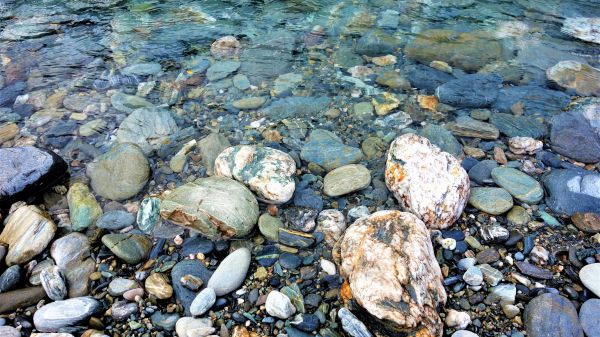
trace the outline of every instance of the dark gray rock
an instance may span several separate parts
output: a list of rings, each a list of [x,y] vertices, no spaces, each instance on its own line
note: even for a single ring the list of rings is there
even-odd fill
[[[115,210],[104,213],[96,222],[96,227],[111,230],[119,230],[125,228],[134,224],[136,220],[134,215],[128,212],[121,210]]]
[[[480,185],[489,184],[493,183],[491,176],[491,171],[499,165],[493,160],[483,160],[471,168],[468,172],[470,179]]]
[[[502,78],[496,74],[471,74],[448,82],[438,87],[435,93],[440,102],[456,107],[467,108],[481,108],[490,106],[496,99],[498,95],[499,87],[502,83]]]
[[[154,326],[161,328],[166,331],[173,331],[176,323],[180,318],[179,314],[175,313],[163,313],[158,311],[150,316],[151,321]]]
[[[550,136],[552,149],[558,153],[575,160],[586,163],[594,163],[600,161],[600,99],[591,99],[579,104],[569,112],[560,114],[552,118]]]
[[[1,89],[0,90],[0,107],[9,106],[13,106],[15,99],[25,91],[28,85],[24,82],[15,82]]]
[[[579,314],[579,319],[583,329],[587,337],[600,337],[600,299],[594,299],[590,299],[583,303],[580,309]]]
[[[0,150],[0,207],[6,207],[18,200],[23,200],[33,195],[35,195],[60,182],[63,177],[67,174],[67,166],[66,162],[52,151],[37,148],[29,146],[24,147],[4,148]]]
[[[543,88],[535,86],[525,86],[521,87],[507,87],[500,89],[497,99],[493,104],[492,108],[503,113],[512,113],[513,109],[517,109],[522,110],[522,113],[527,116],[532,115],[541,116],[547,118],[561,112],[570,102],[570,96],[562,92]]]
[[[525,275],[540,279],[549,280],[553,278],[553,275],[551,271],[541,268],[527,262],[521,261],[516,261],[515,264],[521,273],[525,274]]]
[[[42,134],[41,140],[45,145],[53,148],[60,149],[64,148],[75,136],[78,126],[75,122],[68,120],[70,121],[58,121]]]
[[[435,92],[436,88],[447,82],[452,81],[455,77],[447,73],[441,71],[421,64],[411,66],[407,67],[406,71],[406,75],[409,81],[413,87],[424,90],[429,94],[433,94]]]
[[[181,278],[186,275],[191,275],[201,278],[204,284],[207,284],[213,273],[205,267],[203,263],[195,259],[193,260],[184,260],[176,264],[171,271],[171,281],[177,300],[183,307],[187,316],[191,315],[190,306],[197,294],[197,293],[185,287],[181,282]]]
[[[584,337],[582,328],[578,318],[576,309],[568,299],[556,294],[546,293],[536,297],[528,303],[524,313],[524,324],[529,337],[545,337],[549,336],[558,337]]]
[[[245,48],[240,57],[241,62],[241,66],[238,72],[247,75],[252,84],[257,84],[274,79],[276,76],[290,71],[293,59],[292,52],[295,47],[295,38],[292,33],[284,30],[276,30],[261,34],[253,40],[248,48]]]
[[[6,269],[0,276],[0,293],[9,291],[17,287],[21,281],[23,273],[23,269],[19,265],[15,265]]]
[[[584,170],[572,169],[555,169],[543,176],[542,180],[547,193],[547,196],[545,200],[548,207],[557,213],[570,216],[577,212],[592,212],[600,214],[600,174]]]
[[[511,114],[501,113],[494,113],[490,118],[490,123],[497,127],[501,133],[509,137],[522,137],[541,138],[547,134],[547,127],[533,116],[519,116]]]

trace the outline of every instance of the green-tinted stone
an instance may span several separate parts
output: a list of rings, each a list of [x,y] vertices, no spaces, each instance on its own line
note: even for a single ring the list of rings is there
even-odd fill
[[[513,200],[510,194],[505,190],[501,188],[489,187],[474,187],[471,191],[469,202],[471,205],[480,210],[490,214],[497,215],[502,214],[512,208],[513,204]]]
[[[260,216],[258,222],[259,229],[262,235],[270,241],[278,242],[279,238],[279,228],[283,228],[283,223],[278,217],[274,217],[266,213]]]
[[[371,175],[369,171],[365,166],[357,164],[350,164],[352,165],[347,165],[334,169],[327,174],[324,179],[324,193],[329,196],[334,197],[343,195],[366,188],[368,187],[371,181]]]
[[[94,196],[86,185],[78,182],[72,185],[67,193],[67,197],[69,208],[72,227],[73,230],[78,231],[85,229],[96,222],[96,221],[103,213],[101,208]]]
[[[541,219],[548,225],[552,227],[559,227],[563,225],[554,217],[546,212],[542,211],[538,211],[538,214]]]
[[[381,85],[389,87],[395,89],[410,89],[411,87],[410,82],[405,78],[397,72],[393,71],[387,71],[377,76],[376,82]]]
[[[355,104],[353,108],[353,112],[352,116],[357,119],[360,120],[369,120],[373,115],[374,108],[370,102],[361,102],[356,104]]]
[[[102,237],[102,243],[114,253],[119,258],[129,264],[134,265],[142,261],[147,258],[149,252],[152,247],[152,242],[145,236],[141,234],[107,234]]]
[[[301,291],[296,283],[292,283],[291,285],[283,287],[280,291],[280,292],[289,297],[293,305],[295,306],[298,313],[304,313],[305,311],[304,301],[303,296]]]
[[[524,207],[518,206],[514,206],[509,212],[507,215],[507,218],[510,223],[517,225],[524,225],[528,223],[531,219],[530,215],[527,212]]]
[[[420,135],[430,140],[433,144],[437,146],[444,151],[458,157],[462,154],[462,146],[449,130],[446,129],[442,126],[434,124],[429,124],[421,130]]]
[[[257,97],[249,97],[240,99],[233,102],[232,105],[237,109],[243,110],[247,110],[256,109],[260,107],[266,102],[266,98],[264,97],[259,96]]]
[[[495,183],[507,191],[519,201],[529,204],[535,204],[539,202],[543,199],[544,193],[543,189],[540,183],[528,175],[516,169],[507,167],[497,167],[492,170],[491,175]]]
[[[157,224],[162,220],[159,213],[161,199],[153,197],[149,197],[142,200],[137,215],[137,222],[138,226],[143,232],[148,234],[152,233]]]

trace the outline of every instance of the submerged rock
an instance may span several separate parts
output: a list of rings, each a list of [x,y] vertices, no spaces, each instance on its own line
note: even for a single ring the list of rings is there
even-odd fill
[[[584,41],[600,44],[600,31],[597,29],[600,25],[600,17],[571,17],[566,19],[563,23],[562,32]]]
[[[600,96],[600,69],[598,69],[586,64],[573,61],[562,61],[548,69],[546,73],[549,80],[553,81],[563,88],[572,90],[576,93],[583,96]]]
[[[99,195],[105,198],[113,200],[122,200],[127,199],[137,194],[144,187],[148,180],[150,175],[150,166],[144,154],[138,145],[128,143],[122,143],[116,145],[106,153],[96,158],[94,161],[87,165],[87,174],[91,180],[91,185],[94,191]]]
[[[591,212],[600,214],[600,174],[584,170],[566,169],[555,169],[543,176],[542,180],[547,193],[547,196],[545,200],[548,207],[557,213],[570,216],[577,212]]]
[[[177,188],[165,196],[160,206],[160,213],[162,217],[184,227],[198,231],[211,238],[224,238],[241,237],[249,234],[257,222],[259,214],[258,204],[252,193],[241,183],[226,177],[211,177],[198,179]]]
[[[340,273],[347,278],[354,300],[379,322],[374,328],[390,334],[422,333],[428,336],[441,336],[443,325],[437,313],[438,306],[444,305],[446,298],[441,271],[435,257],[428,230],[424,223],[412,214],[398,211],[381,211],[359,219],[347,229],[340,243],[340,254],[341,260]]]
[[[231,145],[227,138],[221,134],[216,133],[212,133],[199,141],[197,146],[200,150],[202,157],[202,163],[204,167],[206,167],[208,175],[214,175],[214,167],[215,161],[218,156],[222,151],[231,146]]]
[[[163,146],[168,142],[170,136],[176,133],[179,129],[170,111],[157,108],[143,108],[135,110],[123,120],[116,132],[117,140],[121,143],[132,143],[138,145],[145,154],[150,154],[152,151],[157,150]]]
[[[459,161],[451,155],[442,151],[425,138],[414,134],[404,134],[392,142],[388,155],[385,174],[387,186],[394,194],[401,206],[417,215],[431,228],[446,228],[455,222],[462,212],[468,199],[470,186],[468,174],[461,166]]]
[[[47,188],[57,184],[67,174],[67,164],[63,159],[51,151],[30,146],[23,146],[25,147],[0,148],[0,207],[6,207],[18,200],[24,200],[42,192]]]
[[[85,229],[94,224],[98,218],[102,215],[102,210],[94,196],[86,185],[76,181],[69,189],[67,196],[70,214],[72,229],[76,231],[80,231]]]
[[[572,159],[586,163],[594,163],[600,161],[600,99],[591,98],[583,101],[568,112],[557,115],[551,121],[552,126],[550,136],[552,149],[561,154]]]
[[[243,183],[256,193],[259,199],[264,202],[278,204],[287,202],[291,199],[295,190],[295,185],[294,176],[296,169],[296,164],[292,157],[281,151],[267,147],[241,145],[225,149],[215,160],[215,175],[222,176],[235,179]]]
[[[336,135],[329,131],[321,129],[316,129],[311,133],[307,142],[303,147],[300,154],[301,158],[306,161],[315,163],[329,171],[341,166],[358,162],[363,159],[363,155],[360,149],[343,144],[342,140]]]
[[[445,83],[441,85],[436,89],[435,94],[440,102],[456,107],[465,108],[481,108],[490,106],[496,99],[498,95],[499,87],[502,83],[502,78],[496,74],[470,74]]]
[[[49,216],[37,207],[32,205],[26,205],[18,208],[11,213],[4,222],[4,227],[0,236],[0,243],[8,244],[8,251],[5,257],[5,262],[8,266],[27,263],[34,257],[44,251],[44,250],[53,238],[57,229],[56,226]]]

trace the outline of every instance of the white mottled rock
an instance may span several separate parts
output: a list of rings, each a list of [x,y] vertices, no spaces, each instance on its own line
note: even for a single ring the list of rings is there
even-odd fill
[[[211,318],[202,318],[182,317],[176,322],[175,326],[175,330],[179,337],[184,337],[205,336],[211,334],[214,330]],[[204,335],[197,334],[199,330],[212,331]]]
[[[563,22],[562,32],[572,36],[581,40],[595,43],[600,44],[600,17],[575,17],[573,18],[568,18]]]
[[[268,294],[265,304],[266,310],[269,315],[279,318],[284,319],[288,318],[295,313],[296,310],[290,299],[284,294],[278,291],[274,290]]]
[[[8,245],[8,251],[5,257],[5,261],[8,266],[26,263],[45,249],[54,236],[57,228],[49,216],[37,207],[30,205],[25,205],[18,208],[6,218],[0,238],[0,243],[4,243]]]
[[[585,266],[580,270],[579,275],[580,279],[584,286],[594,293],[595,295],[600,297],[600,263],[590,264]]]
[[[344,307],[338,311],[338,315],[342,323],[342,328],[352,337],[372,337],[372,335],[365,325],[349,310]]]
[[[532,154],[543,148],[543,142],[530,137],[514,137],[509,139],[508,144],[511,151],[516,154]]]
[[[324,234],[324,239],[326,243],[332,246],[337,242],[342,235],[346,228],[346,221],[344,216],[342,212],[338,210],[334,209],[328,209],[320,212],[317,218],[317,225],[315,230]]]
[[[99,312],[102,308],[100,302],[93,298],[89,297],[79,297],[61,301],[53,302],[45,305],[35,312],[33,319],[36,329],[42,332],[56,332],[62,328],[71,327],[86,321],[91,316]]]
[[[453,333],[451,337],[479,337],[478,335],[470,331],[466,330],[459,330],[454,333]]]
[[[291,156],[281,151],[272,148],[246,145],[240,145],[227,148],[215,159],[215,175],[225,176],[239,181],[243,183],[247,186],[257,195],[258,199],[267,203],[278,204],[285,203],[291,199],[295,190],[295,185],[294,176],[296,168],[295,162]]]
[[[347,229],[340,242],[340,274],[348,280],[353,297],[365,310],[377,319],[385,321],[385,325],[390,331],[390,335],[418,331],[427,336],[441,336],[443,325],[436,310],[446,302],[446,294],[442,283],[443,278],[433,250],[428,230],[424,223],[411,213],[396,211],[380,211],[359,219]]]
[[[430,228],[446,228],[454,223],[462,212],[468,200],[470,188],[469,176],[454,156],[441,150],[427,139],[415,134],[405,134],[395,139],[390,146],[386,166],[386,183],[404,209],[415,214]]]
[[[467,327],[471,322],[469,314],[465,312],[456,311],[451,309],[446,315],[445,323],[447,327],[458,329],[463,329]]]
[[[195,316],[200,316],[207,312],[214,304],[216,300],[216,295],[214,289],[208,287],[199,292],[198,294],[192,302],[190,306],[190,313]]]
[[[321,269],[326,273],[329,275],[335,275],[336,273],[336,267],[334,263],[328,260],[324,259],[323,258],[320,262]]]

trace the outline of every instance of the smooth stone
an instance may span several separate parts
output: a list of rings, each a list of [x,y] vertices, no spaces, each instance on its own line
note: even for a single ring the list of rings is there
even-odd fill
[[[471,267],[475,265],[477,262],[478,261],[474,258],[462,258],[462,259],[458,261],[457,266],[459,269],[460,270],[467,270]]]
[[[361,190],[369,186],[371,181],[371,175],[369,170],[365,166],[357,164],[350,164],[335,169],[331,171],[325,176],[323,181],[324,187],[323,192],[330,197],[335,197]]]
[[[7,337],[20,337],[22,336],[20,331],[13,327],[7,326],[0,326],[0,336]]]
[[[195,337],[208,336],[212,334],[215,330],[212,326],[212,322],[210,318],[202,318],[182,317],[177,321],[175,325],[175,329],[177,336],[182,337]]]
[[[498,167],[497,161],[492,160],[484,160],[479,162],[472,167],[468,172],[470,179],[474,181],[480,185],[488,184],[492,182],[491,173],[494,168]]]
[[[195,255],[199,253],[205,254],[209,254],[213,251],[215,246],[213,242],[204,238],[200,236],[192,237],[185,240],[182,246],[181,254],[186,256]]]
[[[208,282],[207,287],[214,289],[217,296],[223,296],[239,288],[244,282],[251,260],[251,252],[246,248],[239,248],[224,259],[215,271]]]
[[[137,109],[146,108],[153,108],[153,104],[143,98],[138,96],[125,94],[120,92],[115,92],[111,97],[111,106],[118,111],[125,113],[131,113]]]
[[[310,234],[299,231],[286,229],[284,228],[279,228],[278,238],[280,243],[284,245],[303,249],[309,247],[313,245],[315,241],[314,237]]]
[[[67,295],[67,290],[62,274],[57,266],[53,266],[55,267],[48,268],[41,271],[40,276],[41,283],[48,297],[54,301],[59,301],[64,299]]]
[[[263,213],[259,218],[258,222],[258,226],[260,231],[263,236],[270,241],[274,242],[278,242],[278,237],[279,228],[283,228],[283,223],[280,218],[271,216],[267,213]]]
[[[145,63],[136,63],[122,69],[121,73],[125,75],[133,75],[144,76],[155,75],[161,72],[162,66],[158,63],[150,62]]]
[[[512,196],[505,190],[501,188],[489,187],[473,187],[469,199],[469,203],[474,207],[489,214],[498,215],[502,214],[512,208],[513,204]]]
[[[463,275],[463,280],[468,284],[472,286],[478,286],[482,284],[484,279],[481,271],[478,267],[474,266],[470,267],[469,267]]]
[[[134,196],[139,193],[146,184],[150,176],[150,165],[140,147],[134,144],[128,143],[122,143],[114,146],[106,153],[98,157],[92,162],[87,165],[87,174],[91,180],[91,185],[94,191],[99,195],[107,199],[120,201]]]
[[[0,148],[0,207],[7,207],[16,201],[23,200],[42,192],[47,188],[59,183],[67,173],[67,164],[61,157],[51,151],[30,146],[22,147]]]
[[[201,178],[178,187],[163,198],[160,207],[160,213],[163,218],[183,227],[195,230],[212,239],[238,237],[242,237],[250,233],[256,224],[259,216],[258,204],[252,192],[242,184],[232,179],[225,177],[216,176],[207,178]]]
[[[574,106],[570,111],[554,116],[551,121],[551,130],[550,134],[551,146],[554,151],[567,157],[585,163],[595,163],[600,161],[600,118],[598,111],[600,108],[600,99],[588,99]]]
[[[158,299],[166,299],[170,298],[173,294],[173,290],[172,286],[168,282],[168,280],[166,276],[160,273],[152,273],[145,281],[145,289],[148,293],[152,295]]]
[[[127,319],[132,315],[138,312],[138,303],[129,303],[125,301],[115,301],[111,307],[111,315],[114,320],[118,322],[123,321]]]
[[[18,208],[6,218],[2,232],[0,235],[0,243],[8,244],[8,250],[4,258],[7,265],[24,264],[43,251],[54,237],[57,227],[47,214],[37,207],[30,205],[25,205]]]
[[[436,88],[445,83],[455,79],[455,77],[449,74],[422,64],[413,65],[407,66],[405,70],[408,79],[413,87],[424,90],[428,94],[432,94],[435,92]]]
[[[119,230],[130,226],[134,224],[136,220],[133,214],[122,210],[114,210],[104,213],[96,222],[96,227],[104,229],[113,230]]]
[[[321,129],[315,129],[310,135],[308,140],[302,148],[300,155],[303,160],[315,163],[329,171],[339,167],[357,162],[363,159],[363,155],[361,150],[357,148],[345,145],[339,137],[333,133],[329,131]]]
[[[159,226],[161,222],[160,211],[160,207],[161,199],[154,197],[149,197],[143,199],[141,203],[136,217],[137,225],[143,232],[147,234],[151,234],[157,226]]]
[[[282,319],[286,319],[293,315],[296,311],[296,309],[287,296],[278,291],[274,290],[268,294],[265,304],[266,310],[269,315]]]
[[[582,304],[579,311],[579,319],[583,329],[585,333],[588,337],[600,337],[600,321],[599,317],[600,311],[600,299],[589,299]]]
[[[194,316],[200,316],[207,312],[214,304],[216,300],[216,294],[213,288],[207,287],[198,293],[198,294],[191,304],[190,307],[190,313]]]
[[[108,286],[108,293],[112,296],[116,297],[121,296],[128,291],[134,289],[138,288],[138,285],[136,281],[119,277],[112,279]]]
[[[507,220],[511,223],[515,225],[524,225],[528,223],[531,219],[531,217],[527,211],[521,206],[515,206],[508,212],[507,216]]]
[[[522,137],[541,138],[547,134],[547,126],[532,116],[521,116],[505,113],[493,113],[490,118],[489,122],[498,128],[501,134],[503,134],[509,137]]]
[[[132,143],[138,145],[146,156],[156,150],[158,150],[168,142],[170,136],[178,132],[179,130],[171,111],[157,108],[141,108],[134,111],[122,121],[116,133],[118,142],[123,143]]]
[[[87,237],[80,233],[71,233],[54,241],[51,247],[50,254],[63,274],[67,282],[68,297],[77,297],[89,295],[89,277],[95,270],[96,266],[94,261],[90,256],[91,252],[91,248]]]
[[[202,158],[202,162],[203,166],[207,168],[207,173],[209,176],[214,174],[214,167],[215,161],[218,156],[222,151],[231,146],[231,145],[227,138],[221,134],[217,133],[211,133],[211,134],[203,138],[198,142],[197,146],[200,151]]]
[[[196,259],[192,260],[189,259],[178,262],[171,271],[171,281],[177,300],[183,306],[186,315],[191,315],[190,310],[190,306],[197,295],[196,291],[193,291],[187,288],[182,282],[182,278],[187,275],[191,275],[200,278],[205,285],[212,276],[212,272],[207,269],[202,262]]]
[[[559,214],[570,216],[578,212],[592,212],[600,215],[600,186],[600,174],[586,170],[568,169],[554,169],[542,177],[542,181],[544,185],[547,195],[545,201],[548,207],[553,211]]]
[[[142,298],[144,295],[144,290],[141,288],[136,288],[125,291],[123,294],[123,298],[129,301],[135,301],[137,297]]]
[[[7,291],[12,290],[18,286],[22,279],[24,272],[23,268],[18,265],[13,265],[5,270],[0,276],[0,293],[9,292]]]
[[[482,108],[490,106],[496,100],[498,95],[499,87],[502,83],[502,79],[499,75],[493,74],[470,74],[445,83],[441,85],[436,89],[435,94],[440,102],[456,107],[463,108]]]
[[[499,131],[494,125],[474,119],[469,116],[460,116],[456,118],[455,122],[449,124],[448,126],[453,135],[461,137],[482,138],[480,139],[493,140],[499,138]]]
[[[398,137],[391,143],[387,157],[385,176],[386,184],[389,189],[394,195],[403,209],[411,211],[419,217],[429,228],[442,229],[449,227],[459,218],[468,200],[470,183],[467,172],[462,168],[459,161],[452,155],[439,149],[426,138],[415,134],[408,133]]]
[[[252,110],[257,109],[264,105],[266,102],[266,97],[258,96],[260,97],[249,97],[236,100],[232,102],[233,107],[237,109],[244,110]]]
[[[510,193],[515,199],[528,204],[536,204],[542,200],[544,196],[544,192],[540,183],[525,173],[513,168],[507,167],[497,167],[492,170],[491,175],[495,183]]]
[[[27,84],[21,81],[17,81],[9,85],[5,86],[0,89],[0,107],[8,107],[13,106],[18,96],[25,92],[27,88]]]
[[[175,327],[176,323],[180,318],[179,314],[175,313],[163,313],[157,310],[150,318],[154,326],[161,328],[166,331],[173,331]]]
[[[479,337],[479,335],[467,330],[458,330],[451,335],[451,337]]]
[[[545,293],[534,298],[526,306],[524,314],[524,325],[529,337],[543,337],[547,336],[564,337],[583,337],[584,333],[578,318],[576,309],[568,299],[559,295],[550,293]]]
[[[576,213],[571,216],[572,222],[578,229],[587,233],[592,234],[600,233],[600,215],[593,213]]]
[[[515,264],[520,271],[525,275],[540,279],[549,280],[553,278],[553,273],[550,271],[536,266],[527,262],[521,261],[516,261]]]
[[[274,121],[280,121],[289,118],[294,118],[299,116],[308,117],[312,116],[317,117],[322,116],[331,100],[329,97],[325,96],[314,97],[294,96],[275,99],[266,107],[262,108],[259,112],[260,115],[263,115]]]
[[[324,235],[325,242],[329,245],[333,247],[337,242],[347,227],[346,223],[346,219],[342,212],[336,209],[328,209],[320,212],[317,218],[317,225],[315,231],[323,233]]]
[[[84,322],[93,315],[99,313],[102,309],[101,303],[90,297],[78,297],[60,301],[53,302],[45,305],[35,312],[33,319],[36,329],[42,332],[56,332],[63,328],[72,327]]]
[[[96,220],[103,214],[102,210],[95,197],[90,191],[87,185],[76,181],[69,189],[67,196],[70,214],[71,226],[73,230],[78,231],[84,230],[90,226],[95,224]]]
[[[315,331],[319,328],[320,324],[319,318],[315,315],[311,314],[297,314],[294,318],[290,323],[300,330],[307,332]]]
[[[430,140],[432,144],[436,145],[442,150],[451,154],[458,157],[462,154],[462,146],[450,131],[443,126],[435,124],[428,124],[421,130],[420,135]]]
[[[400,40],[393,36],[381,30],[371,30],[363,35],[357,42],[355,50],[357,54],[365,55],[373,57],[374,56],[380,56],[390,54],[394,54],[400,46]]]
[[[216,176],[223,176],[234,179],[244,184],[255,193],[260,201],[276,204],[285,203],[291,199],[295,190],[295,184],[294,177],[296,169],[296,164],[293,158],[288,154],[273,148],[256,146],[242,145],[226,148],[216,159],[214,168]]]
[[[579,272],[579,277],[584,286],[594,293],[595,295],[600,297],[600,263],[592,263],[594,264],[589,264],[583,267]]]
[[[8,313],[13,312],[18,309],[28,307],[36,304],[40,301],[45,298],[46,294],[42,286],[38,286],[36,287],[32,287],[24,288],[4,293],[0,293],[0,313]]]
[[[152,247],[152,243],[146,236],[139,234],[107,234],[102,237],[102,243],[114,253],[119,258],[129,264],[134,265],[146,259]]]
[[[517,120],[528,120],[520,117],[542,117],[546,119],[564,110],[571,103],[571,97],[563,92],[554,90],[550,90],[539,86],[532,85],[530,86],[507,86],[500,89],[497,100],[493,103],[492,108],[502,113],[507,114]],[[518,116],[513,114],[514,109],[524,116]],[[528,127],[525,125],[521,125],[525,131]]]
[[[509,304],[513,304],[515,301],[517,290],[515,284],[500,284],[491,288],[488,296],[486,297],[485,302],[489,304],[494,303],[499,303],[502,305]]]

